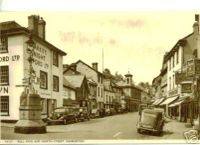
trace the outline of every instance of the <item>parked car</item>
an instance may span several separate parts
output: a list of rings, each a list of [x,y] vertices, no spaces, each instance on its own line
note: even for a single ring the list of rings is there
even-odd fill
[[[117,113],[115,109],[116,108],[110,108],[110,115],[115,115]]]
[[[140,133],[145,132],[143,131],[148,131],[152,133],[152,134],[159,135],[163,132],[164,122],[165,122],[164,119],[164,115],[163,111],[159,110],[151,109],[144,109],[141,113],[140,117],[139,118],[139,122],[137,124],[137,132]]]
[[[80,106],[79,111],[77,119],[78,117],[78,121],[81,121],[90,120],[90,117],[87,107],[81,107]]]
[[[106,108],[105,111],[105,116],[107,116],[111,115],[110,108]]]
[[[97,109],[92,109],[90,114],[90,118],[96,118],[100,117],[100,114],[98,109],[96,108]]]
[[[70,107],[66,106],[68,107],[64,106],[66,107],[60,107],[55,109],[53,113],[50,117],[48,117],[47,121],[46,121],[48,125],[64,124],[75,122],[78,122],[78,118],[77,120],[78,114],[78,109],[75,107]]]

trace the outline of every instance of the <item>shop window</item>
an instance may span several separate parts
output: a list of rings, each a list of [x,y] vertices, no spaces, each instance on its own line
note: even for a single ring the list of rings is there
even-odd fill
[[[8,37],[1,37],[0,40],[0,53],[7,53],[8,51],[7,38]]]
[[[9,116],[9,96],[0,96],[1,100],[1,116]]]
[[[43,71],[40,71],[40,88],[45,89],[49,88],[47,87],[48,85],[47,77],[47,73]]]
[[[59,90],[59,77],[57,76],[53,76],[53,91],[54,91],[58,92]]]
[[[7,66],[0,66],[0,85],[8,85],[9,83],[9,67]]]
[[[58,53],[57,52],[53,52],[53,65],[57,66],[58,68],[59,64],[59,60]]]

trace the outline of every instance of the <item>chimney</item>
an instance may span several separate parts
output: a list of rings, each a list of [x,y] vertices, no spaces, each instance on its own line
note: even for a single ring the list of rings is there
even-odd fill
[[[98,63],[92,63],[92,68],[96,70],[97,72],[98,70]]]
[[[38,36],[43,39],[45,40],[45,29],[46,23],[43,19],[42,17],[41,17],[38,23]]]
[[[33,34],[38,35],[38,26],[39,16],[35,15],[30,15],[32,16],[28,16],[28,28]]]
[[[195,21],[193,25],[193,31],[195,35],[198,35],[199,33],[199,15],[197,14],[195,14]]]

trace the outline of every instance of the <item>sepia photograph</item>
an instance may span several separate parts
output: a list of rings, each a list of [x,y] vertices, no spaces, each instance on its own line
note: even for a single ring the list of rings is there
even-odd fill
[[[60,144],[85,143],[199,143],[200,131],[200,23],[200,11],[105,11],[31,11],[9,11],[9,6],[7,11],[0,11],[0,131],[0,144],[56,143]]]

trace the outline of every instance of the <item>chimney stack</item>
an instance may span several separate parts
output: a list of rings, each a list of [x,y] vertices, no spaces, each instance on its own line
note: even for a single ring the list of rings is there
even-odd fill
[[[43,39],[45,40],[45,29],[46,23],[43,19],[42,17],[41,17],[38,23],[38,36]]]
[[[98,70],[98,63],[92,63],[92,68],[96,70],[97,72]]]
[[[32,16],[28,16],[28,28],[33,34],[38,35],[38,26],[39,16],[35,15],[30,15]]]
[[[193,31],[195,35],[198,35],[199,33],[199,15],[197,14],[195,14],[195,21],[193,25]]]
[[[32,15],[28,17],[28,28],[33,34],[38,36],[43,39],[45,39],[45,29],[46,23],[41,16],[41,19],[40,16],[34,15]]]

